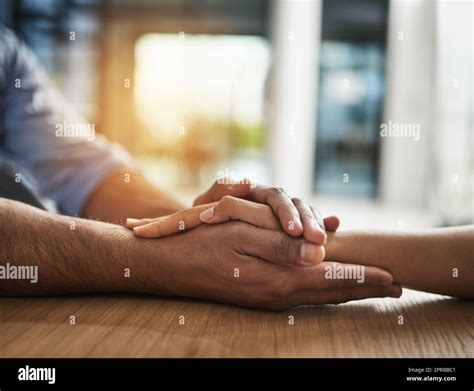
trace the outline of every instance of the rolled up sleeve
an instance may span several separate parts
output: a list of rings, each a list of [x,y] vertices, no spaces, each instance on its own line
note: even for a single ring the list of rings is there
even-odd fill
[[[14,34],[5,28],[0,27],[0,49],[5,48],[0,59],[0,67],[3,73],[3,80],[1,88],[3,116],[2,126],[4,133],[3,151],[29,171],[36,180],[40,194],[54,200],[59,212],[70,215],[79,215],[87,198],[96,186],[106,177],[117,171],[137,169],[137,163],[121,146],[109,142],[103,137],[95,135],[95,125],[89,123],[66,103],[54,88],[34,56],[27,47],[18,41]],[[84,129],[89,131],[85,136]]]

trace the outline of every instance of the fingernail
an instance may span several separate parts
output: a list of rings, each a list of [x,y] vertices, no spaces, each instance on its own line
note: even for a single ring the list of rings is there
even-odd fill
[[[128,223],[134,223],[139,221],[139,219],[131,218],[127,218],[126,221]]]
[[[323,243],[321,244],[325,245],[327,242],[327,235],[325,231],[324,231],[319,225],[315,228],[319,231],[323,237]]]
[[[324,236],[323,245],[326,245],[327,243],[327,234],[324,232],[323,231]]]
[[[381,279],[381,285],[384,286],[388,286],[393,284],[393,277],[388,273],[383,273]]]
[[[396,298],[400,297],[402,293],[402,289],[401,286],[397,285],[392,285],[389,289],[389,296],[392,297]]]
[[[210,220],[211,220],[214,215],[214,207],[213,207],[206,210],[201,213],[200,213],[199,217],[202,221],[206,222]]]
[[[320,262],[324,259],[325,251],[323,247],[309,243],[303,243],[300,248],[300,257],[303,262],[309,264],[316,264]]]

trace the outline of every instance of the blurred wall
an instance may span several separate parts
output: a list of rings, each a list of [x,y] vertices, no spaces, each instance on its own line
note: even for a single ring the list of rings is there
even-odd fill
[[[433,38],[435,34],[434,15],[435,1],[416,0],[412,1],[392,0],[390,4],[388,42],[387,94],[383,122],[401,124],[420,124],[420,139],[416,141],[410,138],[381,138],[382,145],[380,179],[380,192],[382,201],[391,204],[421,207],[426,204],[427,198],[425,190],[427,185],[428,153],[431,135],[434,87],[435,51]]]
[[[452,225],[474,223],[474,19],[474,3],[470,1],[458,0],[454,1],[438,1],[436,9],[436,42],[435,105],[433,115],[433,127],[434,137],[430,178],[432,178],[432,185],[430,189],[430,205],[439,217],[442,224]]]
[[[274,60],[270,83],[268,121],[269,125],[268,144],[273,185],[284,187],[290,194],[297,194],[302,197],[308,197],[311,193],[315,145],[317,73],[320,42],[322,1],[318,0],[308,2],[281,0],[276,0],[271,3],[271,33]]]
[[[384,122],[417,124],[420,128],[419,141],[408,138],[382,138],[381,185],[382,201],[388,204],[426,209],[435,216],[439,224],[454,225],[474,222],[474,103],[473,69],[474,65],[473,44],[473,2],[461,0],[417,0],[411,1],[391,0],[389,30],[388,83]]]

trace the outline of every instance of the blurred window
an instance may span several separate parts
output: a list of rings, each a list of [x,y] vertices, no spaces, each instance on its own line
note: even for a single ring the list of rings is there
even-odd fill
[[[182,180],[199,186],[200,179],[210,180],[216,176],[216,165],[224,161],[228,168],[242,153],[246,155],[261,151],[264,145],[263,104],[265,79],[270,65],[271,49],[268,40],[258,36],[235,35],[175,34],[147,33],[137,40],[135,50],[135,75],[134,100],[136,113],[141,126],[145,128],[145,134],[153,136],[142,138],[147,140],[143,150],[150,156],[156,156],[162,161],[177,161],[189,178]],[[160,170],[173,176],[182,178],[183,174],[174,173],[172,169]],[[263,175],[255,172],[254,177]],[[252,172],[258,169],[252,166]],[[250,176],[245,172],[243,176]]]
[[[270,61],[270,46],[267,40],[261,37],[253,36],[156,34],[144,34],[136,43],[135,62],[135,101],[137,113],[140,119],[157,137],[161,143],[173,142],[195,123],[219,123],[221,129],[232,126],[236,132],[232,141],[236,148],[261,148],[263,141],[263,88]]]
[[[322,39],[319,69],[319,94],[317,112],[317,138],[314,187],[316,192],[339,195],[374,197],[377,193],[379,141],[379,126],[382,115],[385,78],[386,33],[387,21],[387,1],[362,1],[332,0],[323,2],[323,16]]]

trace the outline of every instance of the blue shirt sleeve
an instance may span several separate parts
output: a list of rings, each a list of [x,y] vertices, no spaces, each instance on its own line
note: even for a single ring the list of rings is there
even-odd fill
[[[41,195],[52,198],[61,214],[79,215],[86,199],[96,186],[107,176],[119,170],[132,170],[137,168],[137,164],[125,150],[116,144],[111,143],[96,135],[94,125],[89,123],[68,105],[52,85],[34,56],[26,46],[20,42],[10,30],[0,26],[0,109],[1,113],[0,131],[4,133],[2,150],[11,158],[27,169],[33,176],[38,184]]]

